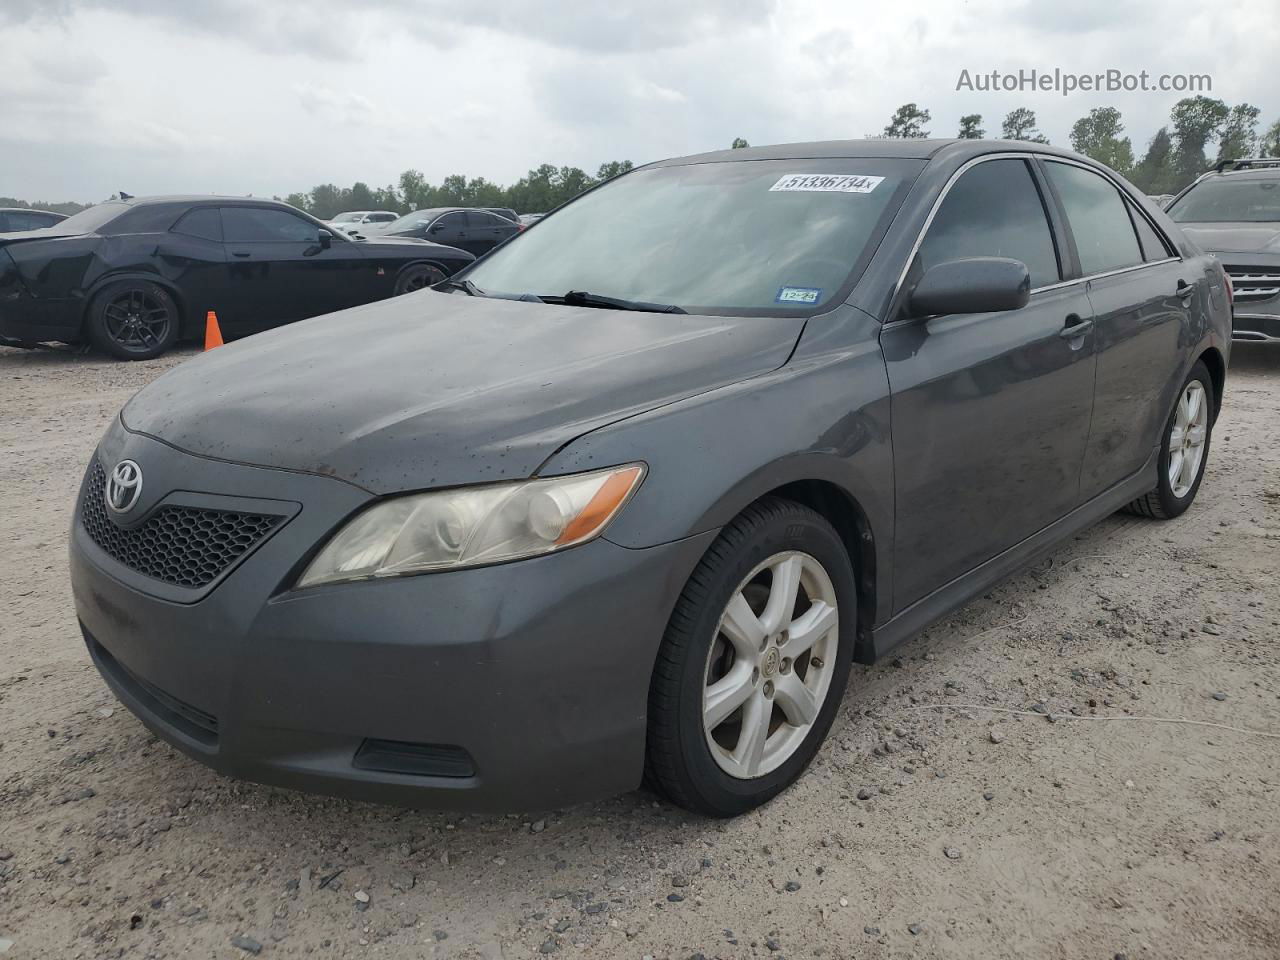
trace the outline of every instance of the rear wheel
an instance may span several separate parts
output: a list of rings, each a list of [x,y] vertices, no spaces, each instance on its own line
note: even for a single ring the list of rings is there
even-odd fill
[[[401,295],[429,287],[446,279],[446,275],[443,270],[433,264],[413,264],[403,269],[397,278],[393,295]]]
[[[839,707],[850,668],[856,621],[856,594],[850,562],[838,534],[818,513],[793,502],[772,498],[754,504],[724,529],[692,575],[681,596],[662,643],[650,690],[647,779],[680,806],[715,816],[734,816],[766,802],[799,778],[825,738]]]
[[[130,360],[152,359],[162,354],[176,342],[179,330],[179,312],[175,301],[168,292],[156,284],[145,281],[128,280],[111,284],[98,293],[91,302],[86,320],[86,336],[98,348],[116,358]]]
[[[1194,500],[1202,480],[1208,457],[1215,405],[1212,379],[1203,362],[1196,362],[1178,394],[1174,409],[1169,418],[1161,445],[1157,486],[1152,491],[1128,505],[1129,512],[1157,519],[1171,519],[1185,512]]]

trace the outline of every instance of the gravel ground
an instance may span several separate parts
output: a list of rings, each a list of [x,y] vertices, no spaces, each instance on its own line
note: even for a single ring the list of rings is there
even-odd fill
[[[133,391],[184,357],[132,365],[50,351],[0,351],[0,489],[5,490],[0,565],[0,955],[15,957],[507,957],[674,958],[803,957],[1278,958],[1280,950],[1280,587],[1280,350],[1237,346],[1225,406],[1199,502],[1182,520],[1164,524],[1115,515],[904,646],[896,659],[854,670],[841,715],[809,775],[767,808],[724,824],[692,817],[642,792],[583,807],[508,818],[426,813],[319,798],[223,779],[156,740],[109,694],[88,662],[73,618],[65,561],[66,531],[83,466],[110,418]]]

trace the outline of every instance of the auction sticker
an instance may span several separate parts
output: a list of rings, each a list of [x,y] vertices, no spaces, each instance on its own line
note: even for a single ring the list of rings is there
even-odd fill
[[[775,299],[776,303],[805,305],[817,303],[821,297],[822,288],[792,287],[781,287]]]
[[[886,178],[880,176],[825,174],[790,174],[782,177],[770,188],[770,192],[817,192],[870,193]]]

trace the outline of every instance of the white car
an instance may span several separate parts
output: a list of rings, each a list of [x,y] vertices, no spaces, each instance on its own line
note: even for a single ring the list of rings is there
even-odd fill
[[[360,233],[362,228],[389,223],[397,219],[400,215],[391,211],[347,211],[339,214],[327,221],[331,226],[345,234]]]

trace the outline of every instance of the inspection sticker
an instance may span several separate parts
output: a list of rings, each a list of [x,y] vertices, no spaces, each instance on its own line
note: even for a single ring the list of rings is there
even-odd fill
[[[837,175],[815,174],[810,175],[790,174],[782,177],[770,188],[770,192],[821,192],[870,193],[886,178],[879,176],[855,175]]]
[[[815,304],[821,299],[822,288],[790,287],[781,287],[774,302],[788,304]]]

